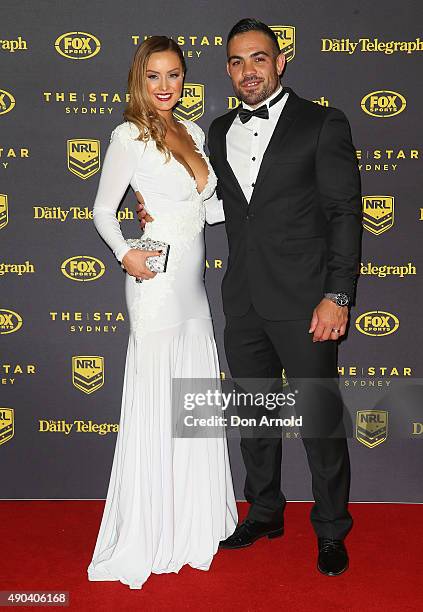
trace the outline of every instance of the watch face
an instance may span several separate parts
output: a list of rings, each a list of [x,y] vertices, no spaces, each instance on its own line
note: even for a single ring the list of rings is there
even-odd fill
[[[340,294],[337,294],[336,302],[338,305],[339,306],[345,306],[349,303],[349,299],[347,295],[343,293],[338,293]]]

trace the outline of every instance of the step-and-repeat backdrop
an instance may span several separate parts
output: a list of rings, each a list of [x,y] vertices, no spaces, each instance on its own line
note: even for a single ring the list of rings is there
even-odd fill
[[[172,36],[182,47],[189,68],[178,115],[198,122],[206,131],[212,119],[237,105],[225,67],[225,38],[232,25],[243,17],[256,16],[271,26],[288,61],[283,83],[317,104],[342,108],[350,120],[363,188],[363,249],[357,304],[352,309],[348,338],[339,347],[340,386],[354,390],[357,408],[353,416],[353,433],[349,441],[352,464],[351,500],[423,502],[421,479],[423,427],[423,409],[408,417],[402,401],[386,401],[391,386],[422,377],[421,275],[423,270],[421,232],[423,227],[421,110],[423,99],[421,65],[423,50],[419,1],[352,2],[288,2],[272,0],[259,4],[248,0],[225,3],[187,0],[72,2],[2,0],[0,7],[0,430],[1,497],[5,499],[89,499],[105,497],[118,427],[124,368],[129,328],[124,296],[124,272],[97,233],[92,222],[92,207],[111,130],[123,120],[128,69],[137,45],[153,33]],[[223,318],[220,289],[228,255],[224,225],[207,228],[206,284],[213,313],[223,375],[229,376],[222,343]],[[284,431],[283,487],[289,500],[311,500],[311,485],[302,442],[292,431]],[[134,193],[129,190],[117,214],[126,238],[139,234]],[[244,471],[238,440],[230,439],[231,461],[238,500],[243,498]],[[400,428],[392,425],[403,415]]]

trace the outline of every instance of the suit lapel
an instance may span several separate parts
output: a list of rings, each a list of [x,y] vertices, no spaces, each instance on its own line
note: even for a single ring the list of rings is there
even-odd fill
[[[289,92],[288,98],[279,118],[272,135],[267,148],[263,156],[262,160],[249,205],[251,207],[257,197],[266,174],[276,156],[280,154],[281,148],[283,141],[294,122],[298,109],[299,98],[289,87],[284,88]]]
[[[234,109],[223,117],[222,128],[219,145],[220,149],[221,159],[223,160],[225,172],[227,173],[234,184],[237,190],[240,197],[243,201],[246,206],[248,205],[246,198],[236,176],[233,171],[232,168],[227,159],[227,148],[226,139],[227,133],[233,122],[237,116],[238,112],[238,108]]]
[[[233,171],[227,159],[227,152],[226,137],[229,130],[238,113],[238,109],[236,108],[222,117],[221,131],[219,141],[220,156],[223,161],[225,171],[234,184],[242,201],[247,207],[251,207],[256,198],[267,171],[270,167],[275,156],[279,154],[283,140],[294,122],[298,109],[299,98],[291,88],[285,86],[285,90],[289,92],[288,98],[277,123],[262,160],[262,161],[249,204],[246,198],[236,176]]]

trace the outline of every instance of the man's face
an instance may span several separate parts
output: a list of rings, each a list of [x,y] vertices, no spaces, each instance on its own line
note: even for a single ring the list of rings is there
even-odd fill
[[[279,84],[279,79],[285,65],[285,57],[282,53],[278,54],[270,37],[258,30],[235,35],[229,42],[228,49],[227,71],[232,81],[233,88],[238,98],[250,106],[256,106],[268,98],[277,88]]]

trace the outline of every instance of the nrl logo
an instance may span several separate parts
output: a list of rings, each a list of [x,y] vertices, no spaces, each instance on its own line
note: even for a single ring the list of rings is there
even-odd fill
[[[6,194],[0,194],[0,229],[1,229],[7,225],[8,221],[8,198]]]
[[[356,437],[358,441],[369,448],[373,448],[382,443],[387,439],[388,429],[388,412],[381,410],[364,410],[357,412],[356,421]]]
[[[11,408],[6,408],[0,407],[0,445],[4,444],[11,439],[14,435],[14,410]]]
[[[394,223],[394,196],[376,196],[362,196],[363,210],[363,227],[368,231],[376,235],[379,235],[392,227]]]
[[[180,120],[189,120],[194,121],[200,118],[204,113],[205,108],[204,105],[204,85],[196,83],[185,83],[181,99],[174,112],[175,117]]]
[[[4,90],[0,89],[0,115],[5,114],[9,112],[14,108],[15,104],[15,99],[13,95],[8,92]]]
[[[72,356],[72,381],[74,386],[78,389],[87,394],[91,394],[100,388],[104,383],[104,358],[100,356]]]
[[[68,169],[77,176],[84,180],[90,177],[100,170],[100,141],[91,139],[72,139],[67,141],[67,157]]]
[[[287,62],[291,61],[295,55],[295,26],[288,26],[278,25],[276,26],[270,26],[271,30],[275,33],[277,37],[280,50],[285,56]]]

